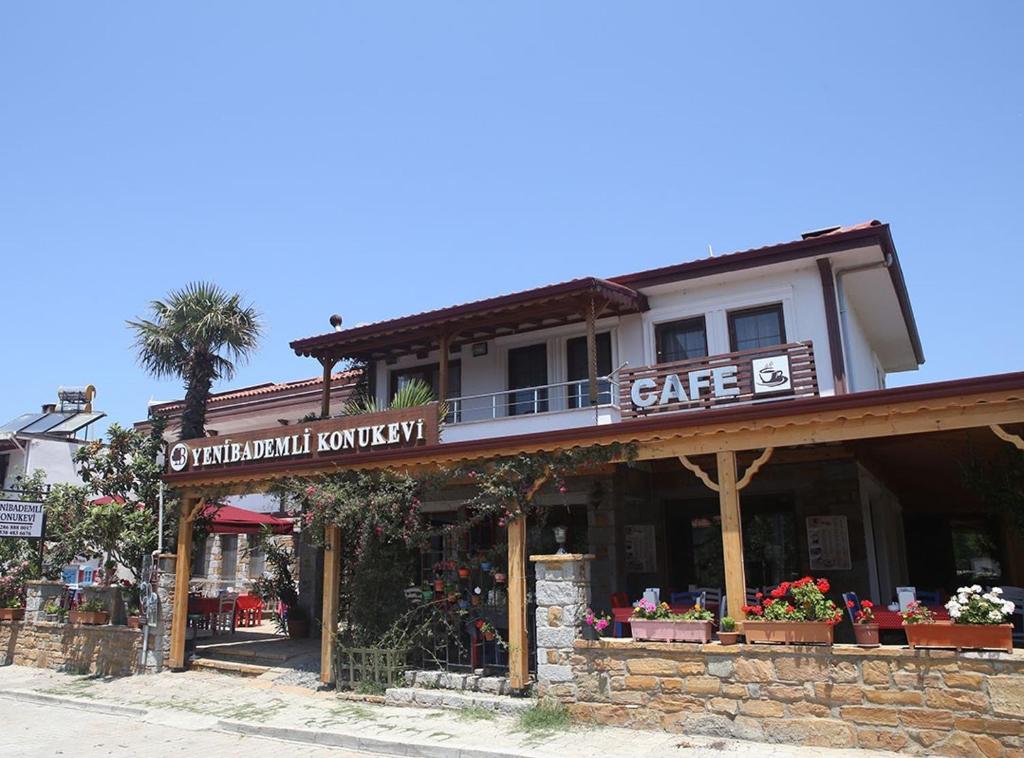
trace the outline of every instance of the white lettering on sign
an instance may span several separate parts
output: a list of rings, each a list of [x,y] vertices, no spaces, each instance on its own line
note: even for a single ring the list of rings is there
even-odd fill
[[[44,505],[40,502],[35,502],[0,500],[0,537],[38,538],[42,536],[44,512]]]
[[[307,427],[302,433],[236,443],[226,437],[211,444],[190,448],[182,442],[172,447],[169,457],[170,469],[176,472],[184,470],[190,463],[193,469],[205,467],[344,451],[355,451],[391,445],[414,444],[425,439],[424,418],[413,420],[361,426],[313,434]]]
[[[648,408],[655,405],[665,406],[676,402],[685,405],[699,402],[709,396],[716,398],[726,398],[740,394],[737,375],[739,369],[735,364],[707,369],[700,369],[692,371],[685,375],[685,380],[678,374],[669,374],[664,377],[660,391],[658,381],[653,378],[641,378],[633,381],[630,391],[632,402],[638,408]]]

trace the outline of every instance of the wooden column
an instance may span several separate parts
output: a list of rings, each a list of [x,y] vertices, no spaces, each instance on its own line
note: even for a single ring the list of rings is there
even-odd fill
[[[326,529],[323,568],[323,585],[321,643],[321,681],[325,684],[334,683],[334,671],[333,664],[336,642],[335,635],[338,618],[338,606],[341,565],[341,531],[339,526],[331,525]]]
[[[439,340],[439,378],[438,395],[437,400],[443,404],[447,398],[447,393],[449,374],[449,362],[448,357],[450,346],[450,336],[446,333],[441,333]]]
[[[586,338],[588,369],[588,386],[589,402],[591,406],[597,405],[599,400],[599,391],[597,379],[597,355],[596,328],[597,306],[595,300],[592,296],[587,302],[586,311]]]
[[[172,670],[181,670],[185,668],[185,638],[187,626],[189,585],[190,577],[194,512],[199,505],[200,499],[195,493],[187,491],[181,497],[175,570],[175,588],[172,611],[172,620],[169,665]]]
[[[729,615],[738,621],[746,619],[741,607],[746,605],[746,588],[741,521],[740,498],[740,488],[737,482],[736,454],[732,451],[717,452],[718,488],[720,505],[725,581]]]
[[[330,400],[332,385],[332,379],[333,369],[337,362],[330,359],[321,359],[323,370],[321,414],[322,419],[330,417]]]
[[[527,683],[529,672],[529,647],[527,625],[526,580],[526,516],[521,516],[508,523],[508,637],[508,652],[510,685],[513,690],[521,690]]]

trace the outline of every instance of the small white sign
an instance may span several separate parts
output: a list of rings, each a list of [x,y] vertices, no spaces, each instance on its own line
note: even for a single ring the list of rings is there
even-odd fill
[[[752,367],[754,394],[759,394],[792,390],[791,376],[789,359],[787,355],[779,355],[770,357],[753,359],[751,363]]]
[[[43,503],[39,502],[8,500],[0,500],[0,537],[33,538],[38,538],[42,536],[44,509]]]

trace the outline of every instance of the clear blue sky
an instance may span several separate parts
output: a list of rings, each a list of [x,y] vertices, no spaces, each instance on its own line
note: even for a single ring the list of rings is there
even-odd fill
[[[355,324],[584,275],[610,275],[704,256],[708,242],[721,252],[795,238],[802,230],[878,217],[892,224],[929,361],[920,372],[890,377],[896,384],[1023,369],[1021,215],[1024,203],[1024,3],[810,3],[433,3],[173,3],[158,10],[138,3],[5,3],[0,10],[0,259],[2,263],[4,380],[0,416],[13,416],[51,399],[58,384],[96,383],[98,406],[123,423],[143,417],[147,399],[181,396],[179,383],[153,381],[136,366],[124,322],[171,289],[200,277],[245,294],[266,316],[264,347],[233,384],[314,376],[319,366],[291,354],[287,341],[327,330],[332,311]]]

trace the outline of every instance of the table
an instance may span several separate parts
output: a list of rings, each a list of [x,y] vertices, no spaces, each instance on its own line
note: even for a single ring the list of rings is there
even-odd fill
[[[903,620],[899,611],[893,611],[886,609],[873,608],[875,620],[878,625],[880,630],[902,630],[903,626]],[[928,606],[932,613],[935,620],[949,620],[949,615],[945,608],[938,606]]]

